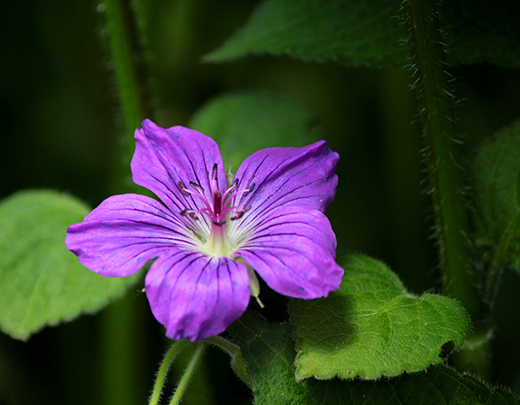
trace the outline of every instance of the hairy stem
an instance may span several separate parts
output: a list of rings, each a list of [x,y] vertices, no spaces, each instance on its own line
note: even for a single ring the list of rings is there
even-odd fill
[[[455,132],[453,116],[453,103],[448,84],[448,76],[444,68],[442,44],[434,2],[426,0],[404,0],[403,5],[408,32],[412,61],[414,84],[418,98],[430,187],[433,205],[441,269],[444,291],[447,295],[460,300],[472,318],[479,318],[479,304],[478,291],[472,261],[468,232],[467,205],[464,198],[461,171],[457,162],[458,152],[458,145],[455,139]]]
[[[207,345],[207,343],[203,341],[199,341],[196,345],[195,351],[181,379],[173,396],[171,400],[170,405],[178,405],[180,402],[189,383],[198,364]]]
[[[97,10],[104,15],[111,59],[121,108],[123,127],[123,137],[119,143],[110,190],[114,194],[134,191],[134,187],[130,179],[130,162],[134,149],[133,131],[149,113],[149,98],[146,91],[145,79],[140,46],[139,34],[133,8],[130,0],[105,0],[98,5]],[[135,333],[138,328],[135,313],[135,303],[123,301],[116,308],[112,307],[107,310],[107,321],[104,327],[106,339],[104,343],[106,352],[105,361],[106,380],[107,385],[104,393],[109,404],[133,404],[139,401],[129,388],[134,386],[137,381],[136,353],[138,349]]]
[[[151,117],[150,98],[147,89],[143,53],[141,47],[142,42],[139,38],[139,31],[137,25],[136,10],[131,0],[106,0],[98,6],[98,10],[104,13],[112,62],[121,109],[123,125],[123,136],[120,145],[120,152],[114,188],[116,192],[125,192],[132,184],[129,180],[129,173],[130,161],[135,148],[134,137],[134,131],[146,117]]]
[[[206,341],[223,350],[230,356],[231,360],[231,366],[236,375],[244,382],[247,386],[252,387],[252,386],[247,370],[247,364],[243,356],[239,346],[236,345],[220,336],[212,336],[214,337],[207,338]]]
[[[183,348],[189,343],[187,340],[179,340],[173,344],[166,354],[160,367],[157,376],[152,395],[149,402],[149,405],[157,405],[159,402],[160,396],[163,388],[166,375],[175,357],[179,352]]]
[[[103,313],[103,337],[102,341],[103,347],[103,400],[106,405],[136,405],[140,402],[135,394],[135,389],[140,386],[136,371],[140,365],[138,353],[140,344],[139,340],[138,321],[136,316],[137,304],[127,296],[111,306]],[[133,392],[129,387],[135,387]]]

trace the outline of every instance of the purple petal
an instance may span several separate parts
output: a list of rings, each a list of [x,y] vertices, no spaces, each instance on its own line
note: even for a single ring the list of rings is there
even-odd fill
[[[157,320],[166,327],[166,335],[172,339],[188,339],[192,341],[216,335],[222,332],[246,310],[250,297],[249,280],[245,266],[226,257],[209,257],[201,253],[190,251],[179,252],[168,256],[164,256],[155,261],[146,277],[146,293],[150,303],[152,311]]]
[[[105,276],[120,277],[127,276],[135,273],[144,265],[147,260],[157,257],[163,252],[181,248],[188,249],[194,245],[191,235],[187,234],[185,226],[181,224],[180,220],[161,204],[152,198],[133,194],[111,196],[85,217],[83,222],[69,226],[65,243],[67,248],[77,255],[80,262],[89,269]]]
[[[267,212],[277,207],[290,205],[303,207],[323,212],[335,195],[337,183],[337,177],[334,171],[339,158],[338,154],[330,150],[326,145],[325,141],[321,141],[302,148],[270,148],[261,150],[248,157],[240,166],[235,176],[240,182],[240,189],[249,188],[254,184],[253,192],[243,194],[235,200],[235,205],[245,208],[251,206],[250,215],[258,215],[262,212]]]
[[[339,288],[343,274],[343,269],[336,264],[335,259],[336,239],[326,216],[319,211],[290,206],[276,209],[254,226],[254,230],[252,234],[235,255],[244,259],[265,281],[272,289],[284,295],[297,298],[310,299],[327,296],[330,292]]]
[[[199,200],[190,196],[186,197],[178,188],[178,183],[182,182],[186,188],[193,190],[189,182],[194,182],[203,187],[207,200],[211,202],[213,197],[210,193],[210,180],[214,165],[217,164],[218,186],[220,190],[226,190],[226,178],[218,145],[210,138],[197,131],[178,126],[165,129],[158,126],[148,119],[142,122],[142,128],[135,131],[136,149],[131,165],[133,176],[133,181],[137,184],[147,188],[153,192],[174,212],[179,212],[186,208],[199,209],[204,208]]]

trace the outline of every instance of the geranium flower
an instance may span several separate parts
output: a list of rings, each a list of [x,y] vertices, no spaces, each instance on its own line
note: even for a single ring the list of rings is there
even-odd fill
[[[244,312],[257,282],[253,269],[262,277],[270,288],[286,296],[309,299],[326,296],[339,287],[343,271],[335,262],[336,238],[323,212],[335,195],[337,180],[334,170],[339,157],[321,141],[302,148],[268,148],[254,153],[243,162],[228,186],[218,145],[210,138],[196,131],[177,126],[164,130],[147,119],[135,133],[136,149],[131,165],[134,182],[151,190],[164,204],[143,195],[127,194],[108,197],[80,223],[68,227],[66,245],[86,268],[105,276],[122,277],[134,274],[150,259],[155,259],[145,278],[145,291],[154,315],[166,328],[168,338],[197,340],[221,333]]]

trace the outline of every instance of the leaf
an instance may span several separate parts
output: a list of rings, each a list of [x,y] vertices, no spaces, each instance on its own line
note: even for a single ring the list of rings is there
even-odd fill
[[[490,12],[489,3],[479,2],[472,0],[452,0],[443,3],[440,14],[442,29],[446,34],[444,39],[448,53],[447,57],[450,62],[456,64],[462,63],[467,64],[490,63],[500,66],[518,68],[520,64],[520,31],[518,27],[518,17],[520,13],[520,2],[515,1],[503,2]]]
[[[516,270],[520,272],[520,121],[509,127],[504,129],[497,134],[496,138],[485,143],[480,147],[476,156],[473,168],[474,180],[474,199],[477,229],[477,245],[493,247],[496,262],[500,265],[510,262]]]
[[[341,287],[327,298],[306,301],[302,300],[292,300],[290,306],[291,320],[295,326],[295,338],[297,342],[296,377],[299,380],[313,376],[320,379],[327,379],[336,376],[347,379],[358,377],[365,379],[374,379],[383,376],[396,376],[406,372],[416,372],[443,361],[441,354],[443,345],[452,341],[458,348],[462,345],[469,328],[468,317],[459,303],[446,297],[426,293],[419,297],[408,292],[395,273],[382,263],[366,256],[351,254],[339,263],[346,270]]]
[[[136,277],[124,278],[106,278],[85,269],[78,261],[75,255],[65,248],[64,241],[67,228],[70,224],[82,221],[84,216],[90,211],[88,207],[73,197],[53,191],[45,190],[19,192],[9,197],[0,204],[0,283],[0,329],[14,338],[25,340],[46,325],[54,325],[62,321],[70,321],[84,312],[93,312],[105,306],[109,301],[122,295],[129,285],[136,282]]]
[[[257,150],[269,147],[304,146],[319,140],[310,130],[311,126],[317,121],[315,115],[305,106],[292,100],[263,93],[253,92],[245,92],[224,95],[213,99],[192,117],[189,127],[210,136],[217,141],[226,164],[232,163],[232,167],[235,171],[244,159]]]
[[[295,355],[290,326],[286,324],[272,324],[254,313],[248,311],[228,329],[234,341],[241,347],[241,351],[248,365],[248,372],[251,380],[255,405],[378,405],[382,404],[393,405],[432,405],[443,404],[447,405],[470,404],[502,405],[517,404],[519,399],[507,390],[500,388],[490,388],[476,378],[466,375],[461,375],[446,366],[431,367],[426,373],[404,374],[397,378],[374,381],[350,380],[340,380],[336,379],[324,381],[309,379],[299,382],[295,382],[293,360]]]
[[[295,355],[294,344],[291,339],[291,327],[287,324],[272,324],[253,312],[247,311],[244,315],[232,324],[228,330],[236,343],[241,347],[241,351],[248,365],[248,371],[255,395],[255,405],[265,404],[272,405],[290,403],[295,403],[305,395],[306,384],[296,384],[294,378],[294,368],[293,363]]]
[[[405,67],[410,63],[406,29],[401,23],[400,0],[387,1],[383,0],[341,0],[331,1],[309,0],[265,0],[255,11],[246,26],[238,32],[222,46],[205,57],[206,61],[215,62],[229,61],[251,54],[287,55],[307,61],[335,61],[354,66],[364,65]],[[517,20],[520,10],[519,2],[507,2],[489,12],[489,3],[476,4],[471,0],[457,0],[442,3],[439,9],[441,30],[445,35],[448,62],[453,64],[486,62],[508,67],[518,67],[520,63],[520,32]]]
[[[286,54],[290,56],[306,60],[321,61],[332,60],[351,65],[402,66],[408,63],[409,48],[399,41],[407,38],[407,32],[396,17],[401,2],[382,0],[361,1],[357,0],[338,0],[332,1],[310,0],[270,0],[262,3],[255,11],[251,19],[245,27],[221,47],[205,57],[206,61],[217,62],[232,60],[250,54],[268,53],[276,55]]]

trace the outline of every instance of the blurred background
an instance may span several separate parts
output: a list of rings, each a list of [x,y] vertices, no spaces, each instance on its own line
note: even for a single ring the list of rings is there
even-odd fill
[[[420,129],[415,122],[414,94],[409,90],[409,71],[398,69],[350,68],[336,63],[306,63],[286,57],[256,56],[220,65],[200,63],[201,57],[218,47],[245,23],[259,1],[152,0],[140,5],[143,13],[142,29],[147,43],[147,59],[158,125],[185,125],[194,112],[215,96],[226,92],[247,89],[268,91],[303,101],[317,114],[320,133],[340,155],[338,195],[327,211],[338,237],[338,254],[354,251],[367,254],[388,263],[412,292],[439,291],[439,280],[426,185],[426,177],[422,163]],[[24,188],[51,188],[71,193],[94,207],[110,194],[109,185],[117,163],[115,156],[120,137],[121,119],[103,20],[94,1],[45,1],[9,2],[0,17],[1,64],[0,81],[0,199]],[[96,316],[85,315],[72,322],[43,330],[23,343],[0,333],[0,404],[145,404],[153,383],[154,375],[168,344],[161,326],[153,319],[140,284],[125,297]],[[457,123],[467,162],[480,142],[520,117],[520,72],[487,65],[452,66],[455,92],[460,102],[457,109]],[[520,391],[520,378],[517,365],[520,361],[520,278],[511,271],[503,275],[496,308],[497,322],[492,380]],[[251,404],[248,388],[233,377],[225,354],[210,348],[194,384],[199,388],[188,392],[185,404]],[[287,319],[284,299],[267,293],[265,316],[278,321]],[[115,399],[109,389],[128,373],[134,383]],[[126,325],[132,333],[118,333],[118,321]],[[124,356],[125,349],[134,353],[129,360]]]

